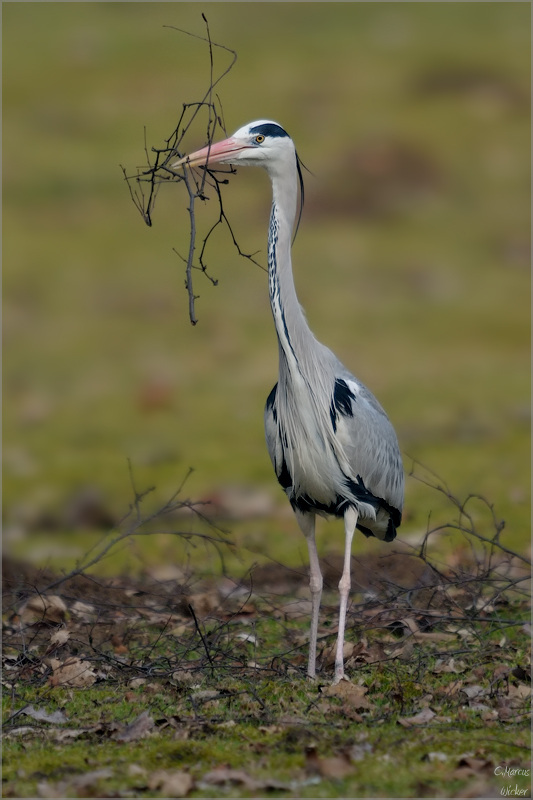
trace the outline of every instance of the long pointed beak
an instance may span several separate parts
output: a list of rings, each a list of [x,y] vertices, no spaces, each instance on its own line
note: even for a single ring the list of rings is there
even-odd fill
[[[170,166],[174,169],[185,164],[191,167],[200,166],[223,161],[223,163],[231,163],[231,155],[236,154],[249,148],[241,142],[231,137],[218,143],[209,145],[201,149],[182,158]]]

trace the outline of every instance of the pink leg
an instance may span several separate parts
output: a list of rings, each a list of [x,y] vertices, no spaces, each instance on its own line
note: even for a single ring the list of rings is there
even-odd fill
[[[345,547],[343,572],[339,584],[340,600],[339,621],[337,645],[335,663],[335,672],[334,685],[344,678],[344,668],[343,657],[345,625],[348,598],[351,586],[351,548],[352,540],[358,518],[358,513],[354,507],[348,507],[344,515],[345,537]]]
[[[317,553],[315,537],[315,514],[303,514],[296,511],[296,517],[299,525],[307,540],[309,554],[310,576],[310,585],[312,608],[310,636],[308,668],[307,673],[309,677],[315,677],[316,671],[316,656],[318,623],[323,581]]]

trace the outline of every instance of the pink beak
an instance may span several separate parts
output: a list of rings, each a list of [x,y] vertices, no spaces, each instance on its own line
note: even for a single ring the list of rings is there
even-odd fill
[[[201,149],[182,158],[170,166],[174,169],[185,164],[191,167],[210,164],[223,161],[223,163],[231,163],[231,154],[236,154],[250,147],[231,137],[218,143],[209,145]]]

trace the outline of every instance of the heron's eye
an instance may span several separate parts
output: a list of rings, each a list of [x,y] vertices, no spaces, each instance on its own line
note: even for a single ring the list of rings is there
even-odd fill
[[[261,144],[265,139],[265,136],[260,134],[255,137],[255,141],[257,144]]]

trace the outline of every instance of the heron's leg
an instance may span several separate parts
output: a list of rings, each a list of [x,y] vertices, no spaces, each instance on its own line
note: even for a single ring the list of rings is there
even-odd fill
[[[356,509],[350,506],[346,510],[344,515],[345,537],[345,547],[343,572],[339,583],[340,601],[338,634],[335,663],[335,674],[334,683],[338,683],[344,676],[344,664],[343,657],[345,625],[348,598],[351,586],[351,548],[352,540],[358,518],[358,513]]]
[[[316,671],[316,656],[318,623],[323,581],[318,558],[315,537],[315,514],[311,513],[303,513],[296,511],[296,517],[299,525],[307,540],[309,555],[310,577],[310,586],[312,607],[309,652],[308,668],[307,672],[309,677],[315,677]]]

